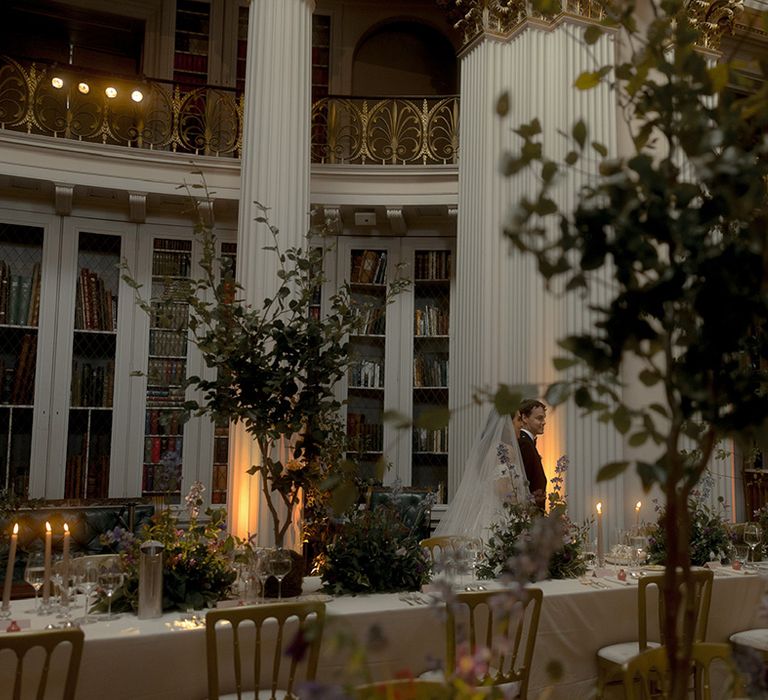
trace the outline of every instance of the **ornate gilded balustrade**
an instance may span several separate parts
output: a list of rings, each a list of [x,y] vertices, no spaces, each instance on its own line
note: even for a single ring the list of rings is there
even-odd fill
[[[183,93],[176,85],[161,81],[145,80],[138,85],[120,81],[108,83],[105,77],[78,75],[77,79],[67,79],[63,69],[35,63],[24,64],[8,57],[0,56],[0,128],[82,141],[194,154],[240,157],[243,104],[232,89],[207,87]],[[139,103],[130,99],[130,91],[138,86],[144,97]],[[118,94],[113,100],[104,93],[108,84],[117,85]],[[75,82],[85,79],[90,88],[87,94],[80,93]],[[63,87],[57,89],[52,84],[52,77],[65,75]]]
[[[313,162],[332,164],[454,164],[458,159],[459,100],[458,96],[417,98],[395,97],[371,98],[345,97],[330,97],[320,100],[313,105],[311,153]]]
[[[178,85],[156,80],[143,80],[139,86],[123,81],[108,83],[104,76],[67,74],[67,67],[55,67],[38,63],[23,63],[10,57],[0,56],[0,129],[119,146],[202,155],[240,157],[242,145],[243,100],[232,90],[210,86],[183,92]],[[338,164],[456,164],[458,153],[459,100],[457,96],[415,98],[396,97],[374,98],[330,97],[319,101],[312,107],[312,162]],[[129,92],[138,86],[144,96],[140,102],[131,101]],[[112,100],[105,95],[105,88],[110,84],[117,86],[118,94]],[[86,80],[89,86],[87,94],[79,92],[76,82]],[[63,75],[63,87],[53,87],[51,79]]]

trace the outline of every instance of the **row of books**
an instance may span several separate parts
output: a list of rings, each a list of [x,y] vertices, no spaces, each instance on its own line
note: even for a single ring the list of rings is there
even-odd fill
[[[32,333],[26,333],[21,340],[19,354],[14,364],[6,361],[7,356],[0,358],[0,375],[2,379],[2,386],[0,390],[0,402],[15,405],[31,405],[34,400],[34,387],[36,368],[37,336]]]
[[[428,336],[447,335],[449,328],[449,315],[447,311],[439,307],[431,306],[427,306],[424,308],[416,308],[414,314],[414,334],[417,336]]]
[[[178,330],[187,328],[189,317],[189,309],[188,305],[174,304],[158,306],[153,307],[151,317],[151,324],[152,328]]]
[[[350,451],[359,453],[372,452],[379,452],[383,450],[383,425],[380,423],[367,423],[365,415],[358,413],[351,412],[347,414],[347,433],[350,440]]]
[[[167,356],[181,358],[185,358],[187,353],[187,333],[175,331],[151,329],[150,333],[149,348],[149,355],[154,356]]]
[[[147,389],[146,398],[146,403],[148,407],[172,405],[180,405],[184,403],[185,399],[185,391],[183,387],[151,387]]]
[[[369,388],[383,388],[384,384],[384,368],[382,359],[367,360],[367,359],[350,366],[349,371],[349,383],[350,387]]]
[[[103,364],[94,365],[89,362],[74,360],[73,365],[71,387],[71,407],[111,407],[113,403],[113,394],[115,367],[113,359]]]
[[[68,457],[66,461],[65,482],[65,498],[107,498],[108,494],[109,474],[109,438],[105,436],[93,436],[89,451],[89,461],[86,468],[86,456],[82,454],[75,454]]]
[[[75,329],[90,330],[115,331],[117,326],[117,296],[105,284],[103,280],[97,273],[86,268],[81,268],[77,284],[75,312]]]
[[[451,251],[417,251],[415,255],[414,270],[414,278],[417,280],[446,280],[450,278],[451,274]]]
[[[414,378],[413,376],[414,387],[448,387],[448,374],[449,364],[447,358],[432,356],[416,355],[414,359]]]
[[[448,428],[443,428],[436,430],[432,430],[424,428],[414,428],[412,446],[414,452],[446,453],[448,449]]]
[[[351,283],[370,284],[383,284],[386,279],[387,251],[361,250],[354,250],[352,254]]]
[[[183,428],[182,411],[174,411],[151,409],[146,411],[145,420],[145,434],[150,435],[172,435],[177,436],[182,434]]]
[[[191,257],[190,253],[182,251],[178,252],[156,251],[153,252],[152,273],[155,276],[189,277],[191,264]]]
[[[30,277],[18,275],[13,275],[11,267],[6,261],[0,260],[0,324],[37,326],[39,319],[40,289],[40,263],[35,263]]]
[[[183,439],[181,437],[173,436],[150,436],[145,438],[144,455],[144,462],[148,464],[156,464],[164,462],[165,456],[169,453],[176,455],[181,456]]]
[[[357,313],[360,320],[360,324],[359,333],[363,335],[384,335],[386,327],[386,320],[385,309],[376,307],[364,307],[358,309]]]
[[[148,495],[154,493],[175,493],[180,491],[181,485],[181,477],[182,465],[180,461],[176,463],[169,460],[163,463],[155,464],[148,464],[144,465],[142,482],[142,495]]]
[[[189,71],[203,73],[207,73],[207,56],[188,53],[184,53],[176,52],[174,56],[174,69],[181,71]]]
[[[170,385],[183,385],[186,380],[186,360],[178,359],[172,359],[150,358],[148,365],[147,379],[149,385],[158,384],[165,386]]]

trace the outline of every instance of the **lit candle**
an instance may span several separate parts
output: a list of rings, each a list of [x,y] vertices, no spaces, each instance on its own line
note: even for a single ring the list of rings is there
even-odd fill
[[[52,538],[52,531],[50,523],[46,522],[45,526],[46,530],[45,535],[44,581],[43,592],[43,606],[47,606],[49,601],[51,574],[51,560]]]
[[[605,562],[602,522],[602,502],[598,502],[596,505],[597,517],[597,556],[598,566],[603,566]]]
[[[9,610],[11,590],[17,544],[19,526],[17,522],[13,528],[10,543],[10,547],[8,555],[7,566],[4,584],[2,603],[2,611],[6,612]]]
[[[66,522],[63,526],[64,530],[63,544],[62,561],[61,565],[62,569],[61,573],[62,577],[62,597],[66,598],[63,592],[67,590],[67,583],[69,572],[70,544],[70,533],[68,525]]]
[[[635,506],[636,520],[636,527],[638,531],[638,535],[639,534],[640,526],[640,511],[642,506],[642,502],[638,501]]]

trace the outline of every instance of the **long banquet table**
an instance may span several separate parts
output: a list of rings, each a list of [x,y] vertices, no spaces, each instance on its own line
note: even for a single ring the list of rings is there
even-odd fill
[[[186,616],[176,612],[153,620],[139,620],[130,614],[113,621],[102,621],[84,626],[85,643],[77,694],[78,700],[148,700],[175,699],[194,700],[207,697],[205,630],[182,620]],[[528,697],[532,698],[552,683],[547,674],[547,665],[556,660],[562,665],[562,675],[553,689],[552,698],[588,698],[592,692],[597,672],[594,653],[601,646],[636,638],[637,587],[606,579],[606,588],[597,588],[575,580],[545,581],[535,584],[545,592]],[[328,602],[326,627],[320,661],[319,680],[332,682],[344,680],[349,674],[349,645],[342,650],[334,643],[342,634],[347,640],[354,638],[365,647],[370,675],[377,680],[425,670],[443,658],[442,605],[416,605],[406,602],[397,593],[339,597]],[[748,628],[755,622],[766,581],[758,575],[724,575],[715,577],[708,635],[709,641],[726,641],[731,633]],[[32,629],[40,629],[55,619],[24,613],[32,601],[25,600],[12,602],[12,618],[29,621]],[[306,579],[304,593],[316,590],[319,582],[315,579]],[[5,685],[0,666],[0,688]]]

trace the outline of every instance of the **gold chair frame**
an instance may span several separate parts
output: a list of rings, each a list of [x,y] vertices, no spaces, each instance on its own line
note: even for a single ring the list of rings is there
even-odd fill
[[[436,549],[443,551],[447,549],[452,549],[457,538],[449,535],[447,536],[437,536],[424,539],[420,541],[420,546],[425,549],[429,549],[430,557],[434,562],[434,554]]]
[[[491,651],[491,659],[486,673],[477,680],[478,684],[487,686],[520,683],[519,699],[526,700],[532,659],[534,652],[543,598],[542,589],[530,588],[525,590],[527,599],[520,601],[520,608],[513,614],[500,615],[491,603],[492,599],[510,594],[503,591],[478,591],[457,593],[455,602],[447,604],[446,637],[447,646],[446,661],[446,673],[454,673],[457,661],[457,649],[460,642],[457,632],[461,621],[456,615],[462,607],[468,608],[469,620],[469,649],[474,650],[477,645],[478,614],[485,610],[485,638],[483,644]],[[506,644],[498,645],[499,640],[504,640]]]
[[[62,629],[41,631],[8,633],[0,636],[0,650],[10,650],[16,655],[16,665],[13,684],[13,700],[21,699],[22,682],[24,675],[24,663],[25,655],[34,648],[41,648],[46,652],[35,697],[40,698],[46,697],[46,691],[52,656],[56,648],[62,644],[69,644],[71,648],[68,661],[66,677],[61,696],[63,700],[74,700],[83,648],[84,634],[81,629]]]
[[[658,591],[657,617],[660,645],[664,645],[664,627],[665,611],[663,595],[663,585],[666,576],[662,574],[645,576],[638,580],[638,649],[640,653],[650,649],[648,635],[648,588],[654,585]],[[704,641],[706,636],[713,583],[713,571],[706,569],[689,571],[693,588],[693,606],[697,612],[693,643]],[[603,697],[605,686],[610,683],[622,681],[622,665],[601,657],[598,652],[597,660],[598,666],[597,696],[598,700]],[[677,571],[678,586],[682,587],[684,583],[681,571]],[[684,599],[687,594],[683,591]]]
[[[206,638],[208,685],[209,700],[216,700],[220,697],[219,680],[219,664],[216,623],[230,623],[232,632],[233,666],[237,696],[239,700],[247,689],[243,690],[243,661],[241,657],[240,629],[243,623],[253,623],[255,636],[252,672],[258,698],[258,690],[265,690],[261,686],[261,663],[262,651],[272,652],[271,678],[269,682],[270,698],[275,699],[280,679],[281,662],[284,656],[283,637],[287,621],[296,618],[301,628],[305,628],[310,617],[314,616],[316,625],[308,642],[305,679],[309,681],[315,680],[325,619],[325,604],[321,602],[287,602],[264,605],[210,610],[206,615]],[[299,661],[296,657],[291,657],[287,685],[281,688],[287,698],[296,698],[293,692]],[[268,620],[274,620],[278,627],[275,639],[270,638],[266,644],[262,644],[262,627]]]

